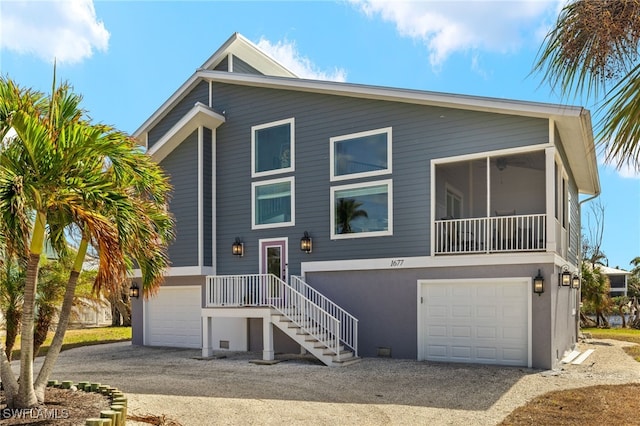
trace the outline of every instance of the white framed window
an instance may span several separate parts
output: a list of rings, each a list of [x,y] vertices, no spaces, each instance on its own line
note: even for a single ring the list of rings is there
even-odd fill
[[[330,138],[330,180],[335,181],[356,178],[376,176],[392,173],[392,127],[379,129]]]
[[[393,235],[393,212],[392,179],[378,181],[337,186],[331,188],[331,198],[330,203],[331,239],[341,239],[386,236]]]
[[[251,131],[251,156],[252,177],[259,177],[295,171],[295,121],[293,117],[288,119],[252,126]]]
[[[260,229],[282,227],[295,225],[295,181],[293,176],[287,178],[277,179],[255,182],[252,183],[252,229]]]

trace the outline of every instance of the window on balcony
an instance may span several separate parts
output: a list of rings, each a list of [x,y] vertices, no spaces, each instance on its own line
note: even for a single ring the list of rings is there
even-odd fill
[[[360,184],[344,185],[331,188],[331,220],[332,226],[331,239],[340,239],[392,235],[392,180],[385,180]]]
[[[295,155],[294,118],[264,124],[252,127],[252,177],[258,177],[294,171]]]
[[[252,229],[256,229],[271,228],[294,225],[294,207],[295,203],[294,190],[294,177],[281,179],[256,182],[252,183],[252,219],[253,217]]]
[[[376,176],[391,173],[391,162],[392,130],[391,127],[330,138],[330,155],[331,181]]]

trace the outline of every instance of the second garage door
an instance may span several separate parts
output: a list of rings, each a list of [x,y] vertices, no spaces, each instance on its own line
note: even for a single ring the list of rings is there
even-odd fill
[[[530,308],[530,279],[525,278],[495,279],[455,280],[429,280],[419,281],[420,296],[418,314],[418,343],[419,359],[425,360],[523,366],[530,366],[530,332],[529,328]]]
[[[154,346],[201,348],[201,288],[197,286],[176,286],[174,287],[161,287],[157,295],[145,302],[145,345]]]

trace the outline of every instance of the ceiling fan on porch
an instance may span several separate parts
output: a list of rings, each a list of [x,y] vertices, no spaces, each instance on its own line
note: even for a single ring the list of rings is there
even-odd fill
[[[496,166],[499,171],[504,171],[508,167],[517,167],[533,169],[538,170],[544,170],[544,157],[539,160],[533,155],[519,155],[517,156],[501,157],[497,157],[495,162]]]

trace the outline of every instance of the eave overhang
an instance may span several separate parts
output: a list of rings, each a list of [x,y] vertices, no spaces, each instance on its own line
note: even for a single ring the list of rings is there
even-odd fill
[[[203,104],[199,102],[194,105],[194,107],[180,120],[159,140],[147,151],[155,161],[160,162],[180,144],[187,137],[201,126],[211,129],[215,129],[225,122],[225,117]]]

